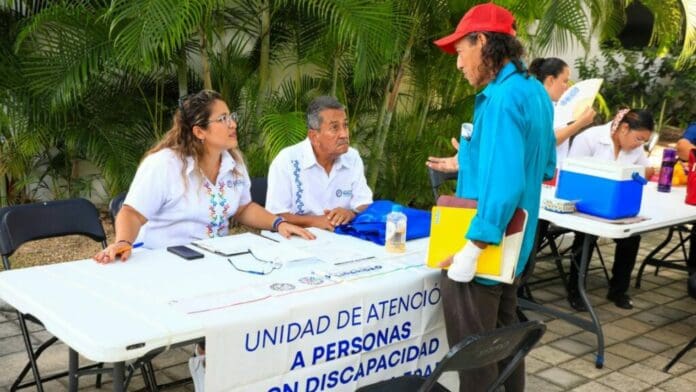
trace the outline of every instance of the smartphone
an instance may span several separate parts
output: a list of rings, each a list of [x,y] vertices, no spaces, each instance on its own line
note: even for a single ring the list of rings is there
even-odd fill
[[[167,251],[177,255],[187,260],[190,260],[202,258],[205,256],[203,254],[185,246],[171,246],[167,247]]]

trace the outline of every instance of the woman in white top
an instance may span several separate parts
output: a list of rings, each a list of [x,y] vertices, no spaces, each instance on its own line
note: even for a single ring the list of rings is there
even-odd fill
[[[145,248],[162,248],[167,246],[187,244],[196,239],[228,235],[229,222],[231,218],[251,227],[276,230],[286,238],[294,234],[309,239],[314,238],[311,233],[276,216],[250,200],[250,182],[237,141],[237,115],[229,110],[219,93],[207,89],[182,99],[174,116],[172,127],[158,144],[148,152],[139,167],[115,223],[115,242],[93,257],[98,263],[109,263],[119,257],[124,261],[129,258],[134,241],[142,241]]]
[[[550,57],[548,58],[537,58],[532,61],[529,67],[529,73],[537,78],[543,85],[556,109],[556,103],[567,90],[569,87],[570,69],[566,62],[556,57]],[[590,106],[584,110],[576,121],[569,123],[554,114],[554,133],[556,140],[556,167],[561,169],[563,160],[567,157],[570,147],[570,143],[571,137],[575,135],[584,128],[592,124],[596,112]],[[538,223],[538,234],[540,238],[545,238],[549,241],[554,241],[554,235],[549,237],[549,230],[550,222],[540,219]],[[520,290],[520,295],[524,295],[524,291]]]
[[[570,69],[564,61],[558,58],[551,57],[549,58],[537,58],[532,61],[529,67],[529,73],[535,76],[544,86],[552,102],[555,104],[569,87],[568,82],[570,78]],[[586,127],[592,124],[596,112],[591,107],[587,107],[574,122],[564,124],[562,119],[554,118],[554,131],[556,139],[556,166],[560,168],[563,161],[568,154],[570,146],[570,138]]]
[[[650,178],[654,171],[649,165],[643,146],[649,140],[654,127],[653,117],[649,111],[634,109],[621,109],[612,121],[606,124],[590,128],[577,136],[572,144],[568,157],[592,157],[602,160],[641,165],[646,167],[646,178]],[[611,281],[607,298],[620,308],[629,309],[633,307],[632,302],[627,293],[630,283],[630,276],[636,260],[640,242],[640,236],[633,236],[623,239],[615,239],[616,247]],[[571,265],[568,292],[568,302],[577,310],[584,310],[584,305],[580,299],[577,289],[577,269],[575,265],[579,265],[584,234],[576,232],[572,248],[575,260]]]

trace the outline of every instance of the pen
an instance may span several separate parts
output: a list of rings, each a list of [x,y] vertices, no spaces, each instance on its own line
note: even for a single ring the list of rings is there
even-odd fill
[[[341,262],[333,263],[335,265],[341,265],[353,263],[355,262],[367,260],[376,258],[373,256],[368,256],[370,257],[365,257]]]
[[[136,242],[138,243],[134,243],[132,246],[133,249],[141,247],[144,245],[144,242]]]

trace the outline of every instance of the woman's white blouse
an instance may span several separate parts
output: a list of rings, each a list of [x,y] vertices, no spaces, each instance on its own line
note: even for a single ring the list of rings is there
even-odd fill
[[[611,121],[609,123],[589,128],[576,136],[570,148],[568,157],[593,157],[603,160],[616,161],[620,163],[641,165],[647,167],[651,165],[645,153],[642,145],[632,150],[628,151],[620,150],[617,157],[614,156],[614,146],[611,137]]]
[[[194,167],[193,157],[187,157],[185,173],[182,174],[183,162],[171,149],[164,149],[146,157],[139,166],[124,202],[144,216],[148,222],[140,229],[136,242],[142,242],[145,248],[160,248],[176,245],[184,245],[198,239],[228,235],[229,218],[234,216],[238,209],[251,201],[249,176],[244,166],[237,163],[227,151],[223,153],[218,176],[214,183],[204,177],[202,173]]]

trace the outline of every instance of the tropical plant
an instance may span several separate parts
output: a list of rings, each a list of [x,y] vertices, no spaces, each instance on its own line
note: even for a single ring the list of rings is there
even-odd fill
[[[13,194],[29,197],[30,182],[57,176],[68,195],[90,187],[77,185],[79,161],[87,159],[98,166],[111,194],[126,189],[143,153],[166,129],[179,97],[202,87],[217,89],[240,116],[239,138],[251,175],[264,175],[269,162],[280,149],[305,137],[303,113],[308,102],[319,94],[332,94],[347,105],[354,144],[364,156],[370,183],[378,196],[421,206],[430,203],[424,161],[427,155],[452,154],[449,138],[457,135],[460,123],[471,119],[474,92],[461,78],[451,57],[441,54],[430,42],[450,32],[465,11],[483,1],[451,0],[43,0],[0,1],[0,174],[7,178]],[[572,0],[500,0],[517,15],[518,32],[532,54],[567,49],[572,39],[587,47],[591,33],[599,32],[610,37],[620,30],[623,11],[630,1]],[[654,43],[660,48],[681,41],[679,67],[694,50],[695,6],[687,1],[669,0],[657,11]],[[648,1],[652,10],[658,1]]]
[[[605,46],[601,52],[601,56],[590,60],[576,59],[580,79],[600,77],[604,79],[601,92],[612,113],[620,106],[643,107],[651,111],[658,121],[658,131],[665,125],[671,125],[683,128],[696,117],[696,107],[692,104],[696,99],[696,56],[690,64],[684,64],[681,69],[677,69],[678,53],[674,53],[660,57],[655,49],[646,49],[642,51],[626,50],[616,44]]]

